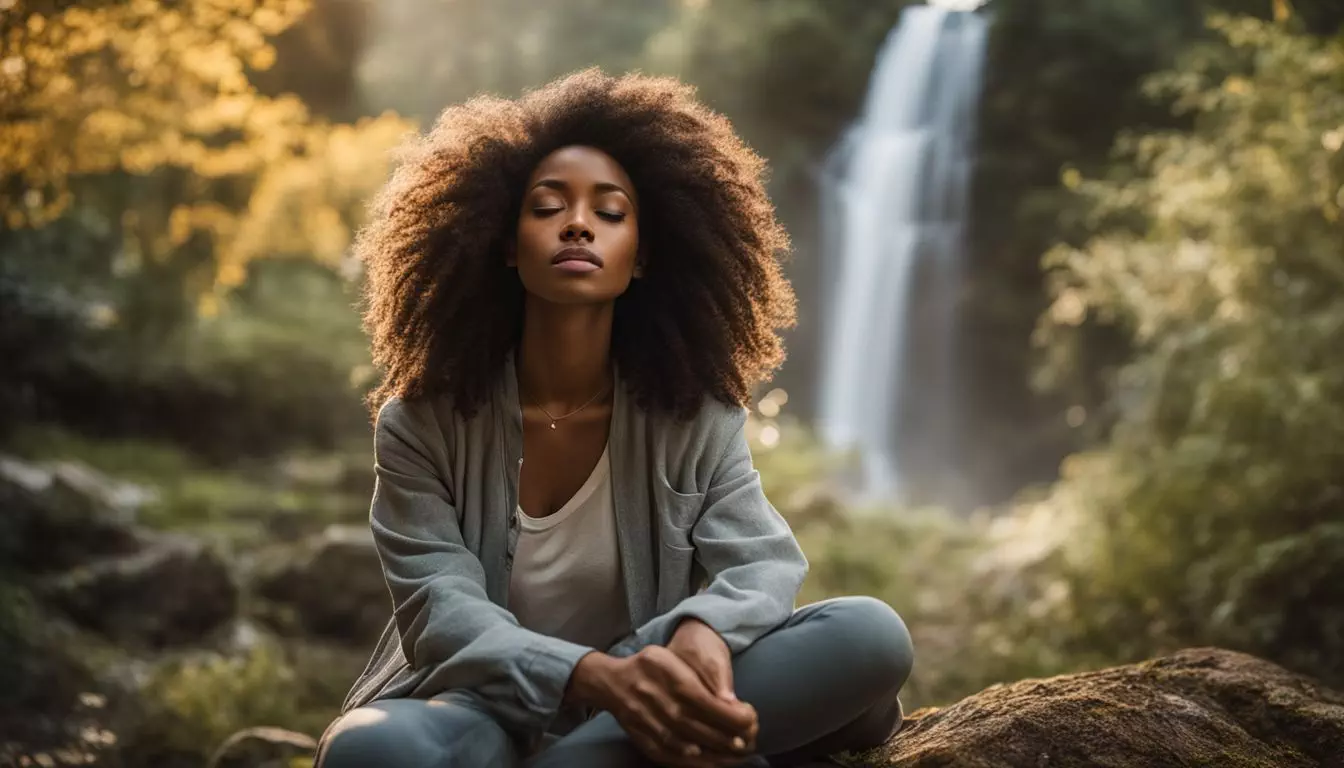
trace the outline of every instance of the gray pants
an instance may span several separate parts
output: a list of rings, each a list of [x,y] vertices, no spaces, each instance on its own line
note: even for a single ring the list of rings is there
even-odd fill
[[[912,642],[903,621],[887,604],[869,597],[841,597],[798,608],[787,621],[733,658],[735,693],[757,710],[760,726],[757,742],[758,756],[747,765],[786,765],[844,750],[864,749],[882,743],[900,726],[902,715],[897,694],[910,673],[913,660]],[[642,768],[649,765],[611,714],[603,711],[531,756],[521,754],[517,741],[461,692],[448,692],[430,700],[404,699],[378,701],[347,714],[326,733],[318,768],[352,768],[370,766],[393,768],[489,768],[525,765],[529,768]]]

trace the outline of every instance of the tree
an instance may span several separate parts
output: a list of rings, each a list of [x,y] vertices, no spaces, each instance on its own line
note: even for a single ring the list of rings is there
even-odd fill
[[[1109,394],[1117,425],[1099,450],[1070,458],[1052,500],[1059,514],[1092,534],[1074,539],[1075,605],[1088,644],[1131,658],[1174,643],[1217,642],[1252,650],[1333,680],[1344,679],[1344,648],[1332,628],[1344,625],[1336,593],[1344,578],[1344,358],[1340,354],[1344,317],[1344,44],[1292,32],[1295,23],[1215,16],[1215,40],[1193,47],[1173,70],[1147,80],[1145,92],[1174,104],[1191,129],[1131,132],[1119,143],[1118,173],[1075,183],[1088,205],[1085,222],[1093,234],[1078,246],[1060,245],[1047,256],[1053,301],[1039,328],[1057,366],[1067,366],[1084,327],[1102,323],[1122,333],[1132,351]]]
[[[253,86],[248,72],[269,68],[276,55],[269,39],[296,23],[308,9],[306,0],[136,0],[132,2],[76,4],[8,0],[0,52],[0,209],[10,230],[62,224],[106,231],[108,273],[142,285],[140,310],[158,302],[164,307],[143,313],[146,327],[172,323],[175,303],[162,295],[202,296],[208,309],[219,292],[242,281],[248,260],[283,251],[330,261],[338,260],[361,213],[363,197],[383,180],[387,150],[410,125],[391,115],[338,126],[311,117],[304,103],[292,95],[265,96]]]
[[[644,0],[630,3],[572,0],[561,3],[539,3],[526,0],[381,0],[371,6],[372,41],[358,72],[363,99],[374,108],[388,108],[429,121],[447,106],[484,91],[509,98],[576,69],[594,64],[614,73],[639,66],[639,56],[648,37],[667,22],[674,0]]]

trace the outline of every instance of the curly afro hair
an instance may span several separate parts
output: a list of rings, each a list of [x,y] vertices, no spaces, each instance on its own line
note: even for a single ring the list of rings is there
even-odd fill
[[[454,409],[469,417],[484,401],[521,334],[524,290],[515,270],[507,267],[503,250],[517,225],[526,179],[542,158],[560,147],[585,144],[605,151],[625,168],[640,195],[640,237],[647,255],[643,273],[616,302],[611,352],[632,397],[641,407],[688,417],[710,396],[727,403],[748,404],[753,386],[769,377],[785,357],[779,331],[795,322],[795,298],[780,266],[790,244],[764,189],[765,162],[735,134],[728,120],[696,101],[694,88],[674,79],[634,74],[612,77],[590,67],[511,100],[482,95],[444,110],[431,131],[404,146],[400,165],[373,203],[371,221],[356,238],[355,253],[365,263],[364,324],[381,379],[367,400],[374,412],[390,397],[451,396]]]

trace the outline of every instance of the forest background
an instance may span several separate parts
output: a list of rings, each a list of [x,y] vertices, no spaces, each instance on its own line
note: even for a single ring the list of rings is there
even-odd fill
[[[809,428],[820,347],[819,288],[831,258],[818,239],[818,170],[824,155],[859,112],[876,52],[909,3],[896,0],[565,0],[378,0],[0,0],[0,492],[31,502],[34,471],[79,488],[79,513],[66,496],[0,519],[0,721],[13,727],[8,749],[77,749],[125,764],[192,765],[235,728],[263,723],[317,732],[333,714],[369,647],[359,630],[316,632],[303,600],[264,594],[265,569],[311,555],[316,541],[364,525],[372,480],[369,426],[360,398],[374,380],[355,304],[361,272],[346,251],[398,143],[449,105],[484,90],[510,96],[583,66],[673,74],[690,82],[770,161],[772,197],[796,244],[789,270],[802,304],[786,367],[759,395],[751,423],[754,452],[770,497],[794,525],[813,565],[804,599],[859,592],[883,597],[907,619],[920,652],[908,704],[946,703],[997,681],[1104,666],[1203,643],[1244,650],[1344,686],[1344,5],[1326,0],[990,0],[991,38],[978,123],[968,270],[958,303],[962,474],[974,508],[851,502],[827,480],[840,457],[821,447]],[[66,519],[131,513],[136,531],[189,537],[230,568],[227,617],[185,641],[81,617],[60,554],[35,554]],[[66,726],[121,707],[92,737]]]

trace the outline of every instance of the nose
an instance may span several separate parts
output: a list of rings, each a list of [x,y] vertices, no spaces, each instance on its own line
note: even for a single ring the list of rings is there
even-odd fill
[[[568,222],[561,232],[560,236],[563,242],[570,242],[585,239],[590,243],[594,241],[594,235],[591,229],[580,219],[576,219]]]

